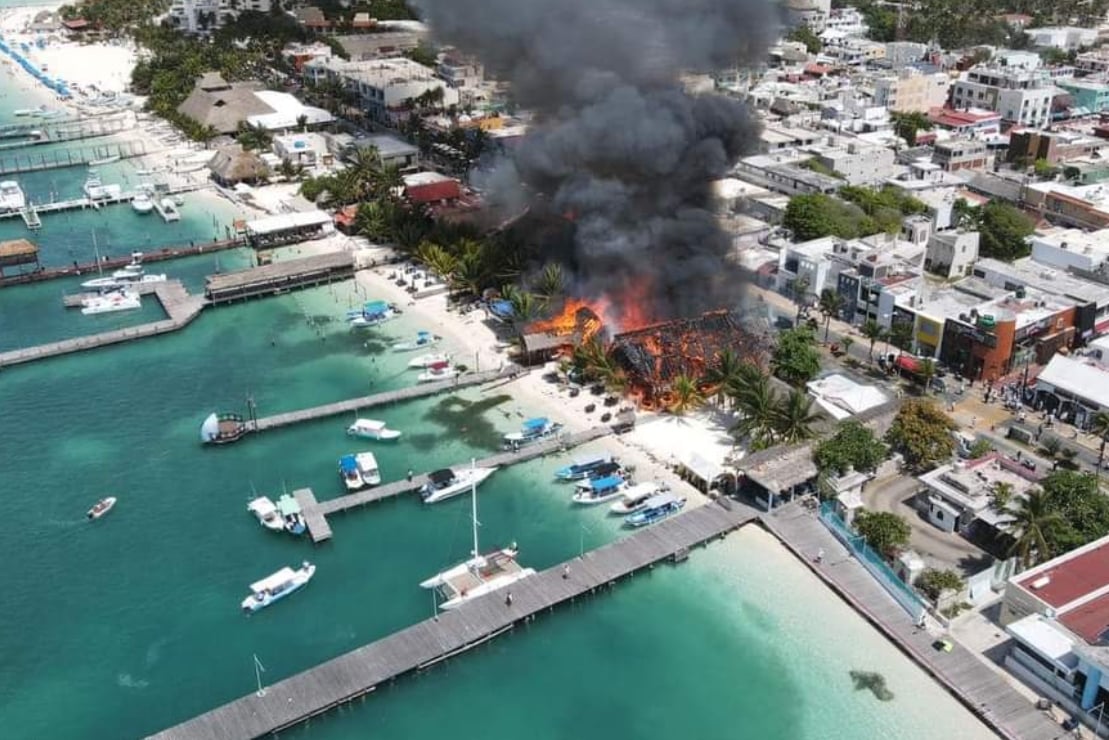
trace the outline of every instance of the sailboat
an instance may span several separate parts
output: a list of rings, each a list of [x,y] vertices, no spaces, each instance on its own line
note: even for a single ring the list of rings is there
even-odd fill
[[[506,587],[535,573],[534,569],[521,567],[517,562],[518,548],[514,542],[508,547],[480,555],[478,532],[479,522],[477,516],[476,485],[476,463],[472,461],[471,471],[474,471],[471,484],[473,548],[471,558],[440,573],[420,583],[421,588],[437,590],[445,601],[438,606],[446,610],[455,608],[473,599]]]

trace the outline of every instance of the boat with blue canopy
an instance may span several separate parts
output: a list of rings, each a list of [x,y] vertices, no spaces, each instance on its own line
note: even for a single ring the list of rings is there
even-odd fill
[[[411,351],[433,347],[441,341],[442,337],[431,332],[420,330],[412,340],[396,343],[392,345],[392,350],[399,352]]]
[[[551,422],[547,417],[537,417],[525,421],[522,425],[521,431],[504,434],[504,442],[506,446],[515,448],[525,444],[557,434],[563,426],[556,422]]]
[[[653,524],[677,513],[684,507],[687,500],[672,493],[665,493],[654,496],[646,501],[642,509],[624,518],[625,525],[634,528]]]
[[[346,317],[349,324],[353,327],[368,327],[377,326],[399,316],[401,312],[397,305],[381,300],[366,302],[361,309],[348,312]]]
[[[607,464],[613,462],[612,456],[607,454],[601,454],[595,456],[578,459],[570,465],[557,469],[554,474],[556,479],[562,481],[575,481],[587,478]]]
[[[606,477],[582,482],[577,484],[576,490],[572,497],[573,503],[589,505],[602,503],[622,496],[628,482],[619,474]]]

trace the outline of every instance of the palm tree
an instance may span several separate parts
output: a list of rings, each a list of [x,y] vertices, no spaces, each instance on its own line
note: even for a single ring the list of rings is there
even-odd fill
[[[837,292],[829,288],[822,291],[819,300],[818,307],[824,318],[824,343],[828,343],[828,338],[831,318],[839,314],[843,304],[843,297]]]
[[[677,415],[682,415],[688,411],[693,410],[703,405],[705,401],[705,397],[694,378],[685,374],[680,374],[672,380],[671,389],[673,398],[668,411]]]
[[[1013,517],[1010,530],[1015,539],[1008,553],[1018,554],[1024,567],[1029,567],[1035,563],[1049,558],[1052,553],[1053,537],[1057,529],[1064,521],[1059,513],[1051,510],[1045,494],[1039,490],[1033,490],[1024,498],[1017,501],[1015,506],[1007,508],[1004,512]]]
[[[377,201],[360,203],[355,220],[355,226],[359,234],[374,242],[391,240],[392,230],[390,224],[390,216],[385,205]],[[447,273],[438,273],[445,276]]]
[[[862,333],[869,341],[869,359],[873,360],[873,351],[875,343],[880,339],[883,333],[882,327],[873,319],[868,319],[864,324],[862,328]]]
[[[565,276],[561,264],[553,262],[546,265],[536,281],[534,288],[537,294],[549,299],[561,294],[565,287]]]
[[[811,410],[815,399],[793,388],[787,397],[780,402],[775,410],[774,428],[780,440],[786,443],[791,444],[803,441],[813,436],[812,426],[819,420],[819,414]]]
[[[599,338],[595,336],[574,348],[572,358],[574,364],[589,378],[594,379],[615,378],[620,372],[612,358]]]
[[[515,319],[519,321],[529,321],[537,316],[542,309],[545,303],[541,298],[530,292],[521,290],[515,290],[509,300],[512,305]]]
[[[998,480],[994,482],[991,488],[990,492],[993,508],[998,511],[1004,511],[1010,503],[1015,492],[1015,489],[1012,483]]]
[[[899,349],[899,355],[907,350],[912,341],[912,334],[913,330],[911,325],[903,323],[894,323],[891,327],[889,334],[889,341]]]
[[[1104,411],[1100,411],[1095,414],[1090,423],[1089,431],[1100,439],[1099,454],[1096,474],[1099,478],[1104,458],[1107,441],[1109,438],[1109,413]]]
[[[423,241],[416,251],[415,256],[427,269],[448,281],[457,267],[457,261],[454,256],[439,245],[429,241]],[[362,208],[366,207],[365,203]]]
[[[849,351],[855,340],[849,336],[843,336],[840,342],[845,355],[850,356]]]
[[[397,192],[403,191],[404,185],[403,177],[398,166],[393,163],[380,168],[370,180],[369,189],[372,194],[379,198],[393,198]]]
[[[476,296],[480,295],[486,275],[484,260],[484,244],[475,240],[465,239],[459,242],[457,246],[457,264],[454,274],[460,289]]]
[[[779,405],[778,396],[767,377],[760,375],[752,382],[741,388],[731,390],[738,409],[743,417],[730,431],[738,437],[749,437],[753,443],[753,447],[763,448],[771,445],[774,440],[774,423],[776,410]]]
[[[799,277],[793,281],[792,287],[793,297],[798,306],[795,319],[795,323],[800,323],[801,314],[805,306],[805,299],[808,294],[808,290],[810,283],[808,277]]]
[[[296,125],[302,132],[306,131],[307,126],[308,122],[308,115],[302,114],[296,117]]]
[[[702,382],[707,386],[715,389],[718,403],[722,403],[728,394],[729,389],[742,383],[744,376],[744,363],[732,349],[724,349],[717,356],[712,364],[705,371]]]

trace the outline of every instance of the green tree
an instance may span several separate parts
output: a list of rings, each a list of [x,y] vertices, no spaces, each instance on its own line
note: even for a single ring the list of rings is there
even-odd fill
[[[827,343],[828,339],[830,324],[830,320],[838,315],[844,303],[842,295],[832,289],[828,288],[822,291],[818,304],[818,308],[824,318],[824,342]]]
[[[935,359],[930,358],[924,358],[920,363],[919,370],[919,374],[924,386],[924,391],[925,395],[930,393],[932,382],[936,376],[937,370]]]
[[[790,41],[804,43],[806,50],[809,54],[817,54],[823,49],[823,43],[813,30],[806,25],[802,24],[792,29],[786,37]]]
[[[983,257],[989,257],[1007,261],[1011,261],[1026,256],[1031,252],[1027,239],[1033,233],[1034,225],[1032,219],[1013,206],[1001,202],[995,199],[982,207],[979,219],[980,241],[980,252]]]
[[[893,451],[901,453],[907,466],[913,471],[924,472],[952,456],[954,448],[954,439],[951,433],[957,426],[933,401],[921,399],[909,399],[902,404],[886,436],[886,441]]]
[[[981,212],[980,208],[972,205],[964,198],[958,198],[953,202],[952,213],[953,227],[958,228],[978,228],[978,223]]]
[[[840,343],[843,351],[845,355],[850,356],[850,349],[855,341],[852,337],[848,336],[841,337]]]
[[[1012,500],[1015,490],[1014,485],[1008,482],[999,480],[993,483],[990,489],[991,503],[994,509],[1001,511],[1005,510]]]
[[[727,397],[729,389],[743,382],[746,376],[745,363],[736,352],[727,348],[719,353],[705,370],[701,382],[706,388],[714,389],[718,402],[722,402]]]
[[[944,591],[960,591],[964,585],[964,581],[958,572],[949,569],[943,570],[932,568],[926,568],[918,578],[915,585],[923,593],[935,604]]]
[[[268,149],[272,145],[273,134],[260,124],[256,125],[241,121],[239,124],[236,136],[238,141],[245,150],[256,150],[260,151]]]
[[[889,341],[902,352],[908,351],[912,344],[913,338],[913,328],[911,324],[900,322],[892,323],[889,335]]]
[[[979,459],[990,453],[992,450],[992,446],[989,440],[982,438],[974,441],[969,448],[968,455],[970,459]]]
[[[680,374],[673,379],[671,386],[672,399],[668,409],[672,414],[681,415],[701,407],[705,401],[705,397],[699,387],[695,378],[684,374]]]
[[[864,472],[873,471],[885,459],[887,452],[886,446],[874,435],[873,431],[859,422],[850,419],[840,424],[835,434],[817,445],[813,451],[814,462],[821,471],[843,476],[851,468]]]
[[[876,233],[880,230],[872,219],[865,214],[858,206],[821,193],[796,195],[790,199],[783,217],[783,226],[791,230],[797,240],[804,241],[831,235],[849,239]]]
[[[868,319],[864,324],[861,330],[863,334],[869,341],[869,358],[873,360],[873,351],[875,343],[883,336],[883,328],[873,319]]]
[[[771,385],[769,379],[761,374],[751,378],[742,386],[729,389],[742,418],[730,431],[740,439],[749,438],[753,449],[761,449],[770,446],[774,441],[776,413],[779,408],[778,394]]]
[[[1097,478],[1092,474],[1060,469],[1052,473],[1040,482],[1048,511],[1059,514],[1065,525],[1053,531],[1049,543],[1057,546],[1051,548],[1053,553],[1063,552],[1091,542],[1109,533],[1109,498],[1100,492]]]
[[[1043,491],[1032,490],[1026,497],[1017,500],[1006,512],[1012,519],[1008,530],[1014,540],[1008,553],[1018,555],[1025,569],[1040,561],[1049,559],[1053,553],[1052,543],[1056,532],[1065,525],[1062,516],[1051,508]]]
[[[1034,161],[1033,166],[1034,174],[1041,179],[1053,179],[1058,172],[1058,168],[1050,164],[1046,159],[1039,158]]]
[[[903,138],[910,147],[915,145],[918,131],[923,130],[931,130],[933,126],[932,122],[924,113],[917,111],[903,113],[891,112],[890,117],[893,124],[894,131],[899,137]]]
[[[414,61],[427,67],[435,69],[438,64],[438,53],[432,46],[422,41],[414,48],[404,53],[406,57]]]
[[[771,366],[775,375],[791,385],[802,386],[814,378],[820,370],[820,357],[811,331],[806,327],[798,327],[781,333],[771,359]]]
[[[796,389],[791,389],[788,395],[778,403],[773,416],[772,426],[777,439],[786,444],[794,444],[808,439],[813,436],[813,425],[817,423],[820,417],[818,413],[812,411],[813,404],[815,399],[803,392]]]
[[[1091,420],[1089,431],[1099,438],[1099,452],[1097,466],[1095,473],[1099,478],[1103,466],[1107,441],[1109,441],[1109,413],[1102,411],[1098,411]]]
[[[562,294],[565,288],[565,275],[561,264],[552,262],[545,265],[543,270],[539,275],[535,283],[534,288],[538,294],[548,299],[550,299]]]
[[[857,513],[854,520],[854,528],[864,538],[869,546],[891,560],[909,541],[911,532],[909,524],[902,516],[889,512],[873,512],[861,508]]]

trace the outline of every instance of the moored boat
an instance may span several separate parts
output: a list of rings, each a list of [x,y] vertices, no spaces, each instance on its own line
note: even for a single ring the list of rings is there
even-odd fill
[[[119,290],[96,296],[82,301],[81,314],[90,315],[139,309],[142,305],[140,295],[123,290]]]
[[[651,497],[645,502],[640,510],[626,517],[624,521],[627,526],[634,527],[639,527],[653,524],[677,513],[684,507],[687,500],[672,493],[662,493]]]
[[[18,182],[11,180],[0,181],[0,211],[4,212],[19,211],[26,207],[26,197]]]
[[[537,417],[525,421],[522,425],[521,431],[505,434],[503,439],[505,447],[515,448],[557,434],[563,426],[559,423],[551,422],[547,417]]]
[[[120,161],[121,157],[120,155],[114,155],[92,160],[88,162],[88,166],[98,166],[110,164]]]
[[[283,568],[267,577],[250,585],[251,594],[243,600],[242,605],[244,612],[251,613],[262,609],[298,590],[308,583],[315,573],[316,567],[305,560],[300,568],[295,570],[288,567]]]
[[[306,529],[306,524],[302,514],[300,505],[293,496],[284,493],[278,500],[276,506],[284,528],[288,532],[295,535],[301,535]]]
[[[100,518],[109,512],[115,505],[117,501],[117,497],[107,497],[98,501],[87,513],[88,520],[95,520]]]
[[[394,304],[379,300],[367,302],[360,310],[348,312],[346,317],[350,326],[362,328],[376,326],[398,317],[401,313],[400,309]]]
[[[421,383],[448,380],[456,377],[460,374],[457,368],[451,366],[449,362],[442,362],[431,365],[425,371],[417,376],[417,382]]]
[[[391,440],[399,438],[402,434],[400,431],[388,429],[385,421],[359,418],[346,430],[348,435],[371,439],[382,440]]]
[[[226,413],[212,413],[203,421],[200,432],[201,442],[208,444],[223,444],[235,441],[242,437],[248,430],[245,419],[238,414]]]
[[[258,522],[271,531],[282,531],[284,528],[284,524],[278,512],[277,507],[267,496],[260,496],[248,502],[247,511],[254,515]]]
[[[602,454],[594,456],[578,459],[570,465],[557,469],[554,475],[557,480],[564,481],[572,481],[581,480],[590,477],[593,472],[614,461],[612,456],[607,454]]]
[[[428,475],[428,482],[422,487],[420,492],[424,502],[428,504],[435,503],[455,496],[474,486],[479,485],[496,471],[495,467],[472,467],[456,471],[448,468],[434,471]]]
[[[359,490],[365,487],[380,485],[381,477],[376,459],[372,452],[362,452],[345,455],[339,459],[340,473],[348,490]]]
[[[418,350],[433,347],[441,341],[442,337],[438,336],[426,331],[418,331],[416,336],[413,340],[392,344],[392,350],[400,352]]]
[[[342,456],[339,460],[339,469],[340,475],[346,487],[350,491],[354,491],[359,490],[365,486],[360,475],[355,455],[349,454]]]
[[[131,207],[136,213],[143,214],[147,214],[153,211],[154,207],[154,203],[149,193],[142,189],[135,195],[131,202]]]
[[[437,364],[449,362],[452,357],[446,353],[433,353],[419,356],[413,359],[408,362],[408,367],[412,369],[418,369],[427,368]]]
[[[624,491],[627,487],[627,482],[622,476],[614,475],[606,477],[579,482],[572,497],[572,501],[577,504],[590,505],[603,503],[622,496]]]
[[[609,508],[610,513],[625,516],[642,510],[649,499],[661,492],[668,490],[667,486],[653,482],[645,482],[627,487],[621,493],[623,497]]]

